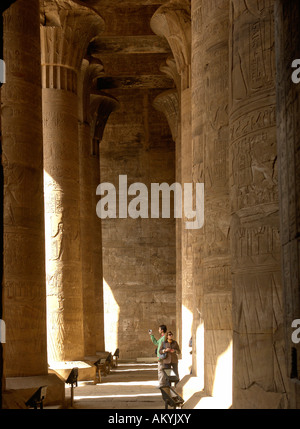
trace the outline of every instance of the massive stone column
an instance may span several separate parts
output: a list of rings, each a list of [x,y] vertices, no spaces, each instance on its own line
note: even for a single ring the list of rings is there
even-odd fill
[[[287,2],[279,0],[275,2],[275,16],[276,30],[275,35],[277,78],[277,136],[280,213],[281,247],[283,272],[282,276],[284,295],[284,326],[286,365],[286,375],[289,379],[288,406],[292,408],[300,408],[300,388],[299,384],[300,368],[300,344],[293,341],[292,336],[298,325],[292,327],[293,320],[300,319],[300,306],[299,295],[300,273],[299,263],[300,259],[299,236],[300,225],[299,221],[300,181],[299,171],[300,137],[299,107],[300,91],[299,72],[292,66],[295,60],[300,59],[300,30],[299,26],[300,14],[300,7],[299,2]],[[292,76],[296,72],[296,80]]]
[[[84,60],[81,69],[80,89],[81,101],[79,105],[79,142],[80,190],[81,202],[80,206],[82,275],[84,335],[85,356],[95,356],[97,351],[104,351],[104,314],[103,291],[102,252],[102,243],[101,222],[96,213],[97,200],[96,195],[96,190],[100,182],[99,145],[110,113],[118,107],[118,101],[108,94],[95,90],[97,78],[103,74],[103,66],[98,59],[90,58]]]
[[[43,13],[44,20],[41,29],[44,144],[45,198],[46,254],[48,336],[48,355],[50,361],[69,361],[83,359],[84,355],[81,256],[80,227],[80,211],[78,117],[78,100],[77,83],[82,61],[90,41],[103,30],[103,21],[98,14],[83,5],[72,1],[57,0],[44,2]]]
[[[230,118],[230,186],[232,219],[230,233],[232,252],[233,322],[234,335],[233,350],[233,408],[274,408],[286,406],[285,396],[287,389],[285,375],[282,304],[282,287],[280,267],[280,253],[277,168],[275,82],[274,39],[273,13],[274,1],[270,0],[262,2],[233,0],[231,4],[230,17],[231,21],[229,114]]]
[[[175,175],[176,183],[181,183],[181,120],[180,122],[181,115],[180,111],[181,107],[181,77],[178,73],[174,57],[168,57],[166,63],[161,65],[160,70],[170,77],[174,82],[177,90],[166,91],[159,95],[154,101],[154,107],[158,110],[163,112],[167,119],[175,145]],[[181,244],[182,240],[182,218],[178,218],[176,221],[176,337],[179,343],[182,344],[182,260]]]
[[[230,225],[229,186],[229,172],[228,105],[228,47],[229,25],[229,0],[192,0],[192,125],[193,147],[193,179],[195,183],[204,182],[205,189],[204,208],[205,206],[204,227],[194,231],[194,279],[200,323],[198,329],[195,333],[197,349],[195,367],[199,377],[204,370],[204,385],[206,394],[222,398],[223,406],[232,404],[232,339],[230,253],[229,231]],[[204,368],[201,357],[204,349]]]
[[[175,145],[175,179],[176,183],[181,183],[181,143],[180,120],[180,83],[177,78],[181,79],[176,70],[176,66],[174,60],[168,59],[166,64],[160,69],[173,78],[175,82],[177,82],[176,89],[168,90],[160,94],[155,99],[153,103],[154,107],[165,115],[167,119]],[[176,221],[176,336],[177,340],[181,345],[182,341],[182,333],[181,329],[182,321],[181,316],[182,294],[182,278],[181,274],[182,270],[181,241],[182,218],[178,218]]]
[[[83,301],[84,351],[85,356],[95,356],[97,351],[96,340],[97,336],[101,334],[101,324],[97,323],[96,309],[100,298],[103,293],[102,275],[98,273],[97,266],[101,264],[101,260],[96,261],[94,255],[96,246],[100,245],[94,241],[99,229],[101,232],[101,223],[96,214],[96,189],[99,183],[99,157],[94,152],[93,136],[91,129],[91,125],[93,118],[95,112],[90,110],[98,111],[98,104],[92,99],[90,94],[94,83],[103,72],[103,66],[99,61],[92,58],[89,60],[83,60],[79,82],[79,93],[81,99],[79,103],[79,167],[80,189],[80,220],[81,242],[82,282]],[[98,180],[95,181],[95,176],[98,172]],[[102,327],[102,335],[104,338],[104,332]],[[94,160],[96,155],[96,163]],[[96,278],[96,271],[98,275]]]
[[[40,51],[39,16],[39,0],[18,0],[3,14],[4,28],[4,58],[6,65],[6,82],[1,89],[2,141],[2,161],[4,172],[4,262],[3,285],[3,318],[6,324],[5,365],[5,377],[41,375],[47,374],[46,327],[46,300],[44,232],[43,175],[43,149]]]
[[[98,202],[98,198],[95,191],[100,183],[100,153],[99,146],[101,142],[106,123],[111,113],[117,109],[119,105],[118,100],[108,94],[96,91],[96,93],[91,95],[90,107],[92,148],[90,162],[91,162],[93,198],[93,209],[94,213],[93,230],[94,231],[93,244],[94,275],[95,289],[95,298],[96,302],[95,309],[96,337],[96,351],[105,351],[104,312],[103,270],[102,239],[102,226],[101,219],[96,216],[96,206]]]
[[[191,39],[190,14],[190,2],[187,0],[172,0],[158,9],[151,19],[151,28],[156,34],[166,38],[170,46],[175,60],[177,71],[180,76],[180,97],[181,147],[181,184],[188,183],[192,183],[192,155],[191,132],[191,91],[190,87]],[[191,358],[189,346],[189,340],[192,334],[194,304],[192,244],[192,231],[185,228],[185,219],[183,219],[181,230],[181,262],[182,266],[181,273],[181,313],[178,318],[182,323],[181,327],[182,373],[189,374],[191,365]]]

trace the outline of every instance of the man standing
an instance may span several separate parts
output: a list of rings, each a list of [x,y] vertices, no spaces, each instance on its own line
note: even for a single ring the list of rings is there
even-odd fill
[[[158,329],[159,335],[160,333],[160,338],[157,340],[152,333],[152,330],[149,330],[150,337],[153,344],[157,346],[156,352],[158,360],[158,387],[160,388],[164,386],[166,386],[167,382],[163,371],[163,367],[162,359],[159,358],[159,351],[161,346],[166,340],[165,335],[167,331],[167,329],[166,325],[160,325]]]

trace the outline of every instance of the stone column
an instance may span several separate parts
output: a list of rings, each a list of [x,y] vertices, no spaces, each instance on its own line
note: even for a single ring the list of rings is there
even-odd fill
[[[43,170],[43,148],[40,49],[39,18],[39,0],[19,0],[3,13],[4,29],[4,58],[6,65],[6,82],[1,89],[2,141],[2,161],[4,172],[4,262],[3,285],[3,318],[6,324],[5,365],[5,377],[29,376],[47,374],[45,258],[44,235]]]
[[[181,77],[177,71],[175,59],[173,57],[167,59],[165,64],[161,65],[160,70],[173,79],[177,90],[166,91],[157,97],[154,103],[154,107],[164,113],[167,118],[174,142],[175,142],[175,173],[176,183],[181,183],[181,120],[180,122],[181,115],[180,111],[181,105]],[[182,261],[181,240],[182,222],[182,218],[178,218],[176,221],[176,337],[178,342],[182,345]]]
[[[166,38],[174,55],[177,71],[180,76],[180,82],[181,146],[181,183],[192,183],[192,156],[191,133],[191,102],[190,73],[191,51],[190,2],[187,0],[172,0],[157,10],[151,19],[151,28],[156,34]],[[182,359],[181,363],[182,369],[182,373],[190,374],[191,362],[191,358],[189,346],[189,340],[192,334],[194,303],[193,274],[192,268],[193,264],[192,253],[192,231],[185,228],[185,219],[183,218],[181,233],[181,250],[182,248],[181,261],[182,265],[181,276],[182,287],[181,290],[182,296],[181,319],[182,323],[180,336],[181,340]]]
[[[57,0],[44,2],[44,24],[41,29],[44,144],[45,196],[47,300],[48,332],[48,353],[50,361],[68,361],[84,359],[82,286],[80,227],[80,212],[78,116],[78,93],[77,88],[78,76],[89,42],[103,30],[103,21],[99,15],[83,5],[70,1]]]
[[[210,395],[221,397],[225,405],[230,406],[232,402],[232,337],[230,255],[229,231],[230,227],[229,184],[229,166],[228,111],[228,46],[229,24],[229,0],[192,0],[192,124],[193,146],[193,179],[195,183],[205,182],[205,206],[204,227],[194,232],[194,282],[198,294],[199,318],[204,322],[204,326],[199,326],[199,332],[195,332],[197,343],[195,369],[199,375],[203,372],[201,361],[201,345],[204,350],[204,379],[205,392]]]
[[[277,167],[275,87],[274,34],[273,17],[274,1],[270,0],[264,2],[231,0],[230,20],[231,18],[229,111],[230,131],[230,186],[232,221],[230,231],[232,254],[233,322],[234,337],[233,350],[233,408],[241,408],[280,407],[285,407],[285,371],[283,335],[282,296],[282,288],[280,266],[280,252]]]
[[[95,283],[96,311],[96,351],[105,351],[104,308],[103,273],[102,237],[102,226],[101,219],[96,216],[96,208],[99,198],[96,194],[96,189],[101,182],[100,178],[101,174],[100,167],[100,146],[104,131],[106,125],[110,115],[113,111],[117,110],[119,106],[118,100],[109,94],[100,91],[96,91],[91,96],[90,114],[91,118],[91,133],[93,144],[91,161],[93,165],[92,169],[93,173],[92,183],[93,191],[94,225],[94,243],[93,247],[94,251]]]
[[[300,299],[299,295],[300,273],[299,261],[300,257],[299,239],[300,235],[299,211],[300,191],[299,161],[300,147],[300,129],[299,116],[300,84],[298,80],[294,82],[292,78],[295,69],[292,65],[295,59],[300,59],[300,31],[299,27],[300,11],[300,6],[298,2],[286,2],[279,0],[275,2],[275,17],[276,29],[275,33],[277,78],[277,141],[279,177],[280,222],[282,263],[283,267],[282,278],[284,294],[284,326],[286,365],[286,375],[288,379],[288,407],[300,409],[300,386],[296,379],[300,377],[300,343],[293,342],[292,335],[296,328],[291,326],[293,321],[300,318]],[[295,362],[291,355],[296,351]]]
[[[176,89],[171,89],[160,94],[156,97],[153,103],[154,106],[157,110],[162,112],[166,116],[171,132],[174,142],[176,142],[178,137],[178,128],[179,104],[178,93]]]
[[[97,244],[93,241],[101,226],[100,218],[96,226],[94,223],[97,222],[95,197],[97,187],[99,183],[99,157],[94,163],[94,157],[93,138],[91,130],[91,124],[94,112],[91,112],[91,108],[97,110],[99,106],[91,102],[90,93],[92,89],[94,81],[103,73],[103,65],[97,60],[92,59],[88,60],[83,60],[79,82],[79,92],[81,100],[79,103],[79,167],[80,189],[80,219],[81,241],[82,280],[83,302],[83,315],[85,356],[95,356],[97,351],[96,344],[96,339],[97,335],[101,335],[101,329],[96,321],[96,310],[100,296],[98,295],[103,293],[102,276],[96,278],[95,274],[97,270],[96,262],[94,257],[95,247]],[[98,183],[95,183],[95,176],[98,172]],[[102,337],[105,333],[102,329]],[[98,260],[98,265],[102,262]]]
[[[153,105],[157,110],[162,112],[166,117],[171,131],[172,137],[175,143],[175,177],[176,183],[181,183],[181,154],[180,150],[181,146],[180,117],[180,102],[179,97],[180,85],[179,90],[177,89],[165,91],[155,98]],[[182,219],[178,218],[176,221],[176,336],[177,340],[181,345],[182,341],[181,329],[182,321],[181,316],[182,294],[182,283],[181,272],[182,268],[181,247],[181,239]],[[177,73],[172,61],[168,59],[167,64],[160,69],[177,81]]]

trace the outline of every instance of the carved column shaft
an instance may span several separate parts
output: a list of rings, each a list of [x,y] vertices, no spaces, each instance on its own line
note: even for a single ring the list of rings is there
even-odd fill
[[[279,177],[280,219],[282,261],[284,269],[282,276],[284,295],[284,330],[286,349],[286,365],[287,377],[295,377],[295,368],[300,374],[300,344],[292,343],[292,320],[299,319],[300,311],[300,297],[299,293],[300,275],[299,263],[300,259],[300,223],[299,218],[300,186],[299,165],[300,143],[299,103],[300,97],[300,83],[293,82],[292,75],[296,70],[291,67],[294,60],[300,58],[300,32],[299,28],[300,6],[298,2],[286,2],[277,0],[275,10],[276,33],[275,31],[277,70],[277,138]],[[288,384],[290,392],[289,403],[290,408],[300,408],[300,386],[292,380]],[[292,362],[292,349],[297,349],[297,357],[296,362]]]
[[[44,235],[43,170],[43,150],[42,117],[39,18],[39,0],[19,0],[4,12],[4,58],[6,65],[6,82],[1,89],[2,107],[2,142],[3,152],[2,159],[4,171],[4,246],[3,317],[7,327],[5,350],[5,375],[14,377],[47,374],[45,258]]]
[[[274,0],[270,0],[263,2],[254,2],[231,1],[231,9],[230,13],[232,33],[230,44],[230,163],[231,209],[232,215],[231,230],[232,256],[234,355],[233,368],[233,405],[238,408],[260,406],[257,399],[261,396],[260,402],[271,400],[284,406],[286,388],[284,379],[285,375],[282,336],[282,290],[280,264],[276,132],[274,37],[273,14]]]
[[[48,348],[49,360],[60,361],[84,359],[84,352],[82,277],[80,226],[80,194],[78,116],[78,76],[89,41],[103,29],[102,19],[94,12],[84,6],[71,1],[56,0],[44,2],[45,25],[41,27],[43,82],[44,159],[45,179],[46,256],[48,321]]]
[[[79,187],[78,128],[77,96],[70,92],[43,88],[44,149],[45,193],[46,260],[48,321],[48,350],[49,360],[60,361],[82,359],[84,355],[83,340],[83,322],[81,268]]]
[[[156,11],[151,20],[151,27],[155,33],[164,37],[167,39],[173,54],[178,74],[180,78],[179,82],[174,78],[180,93],[179,97],[180,103],[180,121],[181,125],[180,130],[180,168],[181,184],[188,183],[192,183],[192,155],[191,132],[191,100],[190,77],[191,50],[190,5],[189,0],[171,0]],[[177,319],[181,324],[179,332],[179,338],[181,343],[183,371],[189,374],[191,365],[191,358],[189,344],[189,340],[192,334],[194,303],[192,242],[193,236],[192,232],[185,227],[185,219],[183,218],[179,225],[177,221],[177,231],[180,235],[180,239],[177,239],[177,249],[179,243],[181,250],[181,288],[177,286],[177,291],[181,293],[181,311],[177,308]]]
[[[91,156],[90,160],[92,173],[93,193],[93,219],[94,241],[93,247],[95,276],[94,275],[96,306],[96,323],[97,327],[96,334],[96,351],[105,350],[104,325],[104,303],[103,280],[103,267],[102,244],[102,221],[96,214],[95,208],[98,202],[98,196],[96,196],[96,190],[101,181],[100,178],[100,146],[106,124],[111,113],[118,108],[119,104],[118,100],[108,94],[99,92],[98,94],[92,94],[90,107],[91,123],[91,134],[93,141]]]
[[[180,84],[178,80],[180,81],[180,77],[176,71],[175,65],[173,61],[167,60],[167,66],[161,67],[161,70],[172,77],[177,84],[177,89],[169,90],[162,93],[155,98],[153,105],[159,111],[163,112],[167,119],[172,135],[172,137],[175,143],[175,179],[176,183],[181,183],[181,138],[180,115]],[[176,336],[177,340],[181,345],[182,341],[181,325],[182,325],[181,311],[182,301],[182,280],[181,276],[182,266],[181,243],[182,219],[179,217],[176,221]]]
[[[93,149],[90,158],[90,162],[92,174],[92,181],[93,199],[92,203],[93,209],[93,232],[94,230],[93,239],[93,258],[94,274],[95,296],[95,325],[96,329],[95,331],[96,351],[101,351],[105,350],[104,325],[104,313],[103,290],[103,273],[102,250],[102,230],[101,221],[96,214],[96,210],[95,210],[98,200],[95,191],[100,183],[99,154],[99,140],[94,138],[93,141]],[[91,135],[93,139],[93,131]]]
[[[222,395],[223,400],[231,406],[232,351],[231,293],[229,228],[230,224],[228,155],[229,151],[228,130],[228,64],[229,0],[194,0],[192,4],[192,44],[192,122],[193,144],[193,178],[195,182],[205,182],[205,211],[204,226],[202,230],[195,231],[194,258],[194,279],[200,314],[198,318],[204,322],[204,345],[203,341],[203,328],[200,323],[197,344],[197,361],[201,362],[201,342],[204,349],[204,377],[205,391],[212,396]],[[226,354],[226,363],[221,362],[221,356]],[[202,369],[199,364],[198,370],[201,374]]]
[[[94,160],[95,157],[93,143],[93,137],[91,129],[91,124],[93,120],[93,110],[98,110],[98,104],[92,103],[90,93],[94,80],[101,75],[104,67],[100,64],[93,64],[92,61],[84,60],[82,66],[78,85],[80,98],[79,107],[79,168],[80,190],[80,220],[81,242],[82,282],[84,338],[85,356],[95,356],[97,349],[97,335],[104,337],[104,332],[97,322],[97,309],[101,301],[101,295],[103,294],[102,277],[100,272],[100,277],[96,278],[96,272],[99,276],[99,272],[97,265],[101,264],[101,260],[96,261],[95,256],[95,248],[100,246],[95,241],[95,236],[99,237],[97,229],[101,228],[100,218],[96,225],[96,189],[99,184],[99,176],[96,184],[95,181],[95,174],[99,173],[99,163],[98,150],[96,156],[96,163]]]
[[[82,283],[83,304],[84,338],[85,352],[85,356],[92,356],[96,354],[96,342],[95,333],[97,328],[95,321],[95,292],[94,277],[93,254],[93,241],[94,231],[92,225],[92,219],[95,212],[95,206],[93,206],[93,193],[95,193],[95,188],[93,188],[90,160],[91,141],[90,126],[88,123],[79,123],[79,157],[80,199],[80,220],[81,242]]]
[[[182,294],[182,312],[181,316],[182,324],[182,358],[185,370],[189,374],[192,363],[192,357],[190,354],[189,341],[192,335],[193,325],[194,299],[193,266],[193,234],[192,230],[186,229],[186,219],[183,213],[183,218],[181,224],[181,274],[182,286],[181,290]],[[182,190],[185,183],[192,183],[192,152],[191,115],[191,89],[189,88],[182,88],[181,95],[181,178]]]

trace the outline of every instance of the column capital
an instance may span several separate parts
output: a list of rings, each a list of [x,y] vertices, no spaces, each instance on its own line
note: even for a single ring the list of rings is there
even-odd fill
[[[165,63],[161,64],[160,69],[160,71],[164,73],[171,78],[174,82],[177,90],[180,95],[181,89],[181,81],[180,76],[177,69],[175,59],[172,57],[168,57]]]
[[[102,139],[104,130],[109,117],[111,113],[119,108],[119,101],[114,97],[106,93],[99,91],[95,93],[91,94],[90,100],[89,117],[90,115],[91,134],[92,138],[97,145],[96,148],[94,144],[92,155],[97,156],[99,155],[99,151],[98,144]]]
[[[85,122],[89,123],[89,117],[90,99],[91,91],[93,90],[95,81],[104,73],[104,69],[103,65],[101,61],[95,58],[91,57],[87,57],[83,59],[79,76],[79,80],[78,84],[79,88],[78,94],[81,101],[79,104],[79,119],[81,122]]]
[[[190,0],[171,0],[166,4],[159,7],[152,17],[150,23],[153,32],[162,37],[166,37],[174,56],[178,72],[181,76],[183,81],[183,87],[189,87],[189,72],[191,61],[191,9]]]
[[[100,91],[91,95],[91,100],[89,113],[90,115],[93,134],[92,135],[100,140],[102,139],[103,134],[105,126],[110,114],[114,111],[118,109],[119,105],[119,101],[114,97],[109,94]]]
[[[156,110],[163,112],[167,119],[172,135],[174,141],[175,143],[178,135],[178,130],[179,108],[179,98],[178,93],[176,89],[172,89],[163,92],[156,97],[153,102],[153,105]]]
[[[85,5],[81,2],[72,0],[45,0],[41,8],[41,52],[42,74],[42,82],[43,88],[50,88],[66,90],[77,93],[77,75],[81,68],[83,58],[86,54],[89,43],[104,30],[104,21],[100,15],[93,9]]]

